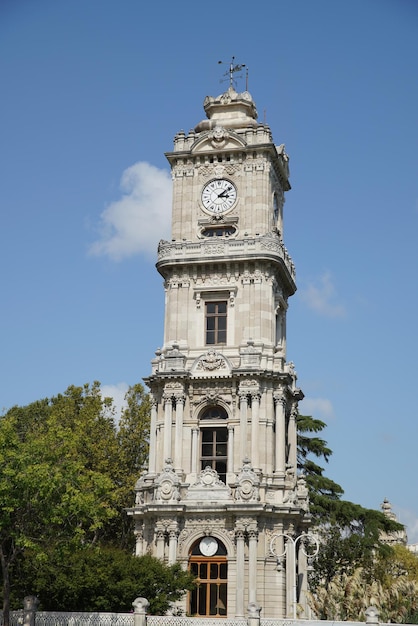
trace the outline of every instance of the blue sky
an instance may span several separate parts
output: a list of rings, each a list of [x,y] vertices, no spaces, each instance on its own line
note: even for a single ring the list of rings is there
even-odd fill
[[[158,239],[169,237],[170,175],[164,152],[171,151],[173,137],[180,129],[187,131],[204,118],[203,101],[206,95],[219,95],[228,85],[220,82],[232,56],[249,67],[249,89],[257,105],[260,120],[270,124],[276,144],[285,143],[290,159],[292,189],[285,204],[285,243],[296,265],[298,290],[291,300],[288,315],[288,359],[294,361],[306,398],[299,409],[328,423],[323,435],[334,452],[326,473],[344,487],[346,499],[377,509],[387,496],[400,520],[407,525],[410,542],[418,542],[417,446],[418,438],[416,389],[418,229],[418,5],[415,0],[299,0],[255,4],[234,0],[203,3],[189,1],[144,3],[137,0],[2,0],[0,7],[1,134],[0,139],[1,202],[0,259],[1,274],[0,407],[5,409],[64,391],[69,386],[98,380],[119,399],[126,388],[150,374],[150,361],[163,339],[163,282],[154,267]],[[245,89],[245,80],[237,82],[238,91]]]

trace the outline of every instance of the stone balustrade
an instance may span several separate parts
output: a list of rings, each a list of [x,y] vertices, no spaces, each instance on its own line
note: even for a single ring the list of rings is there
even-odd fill
[[[221,239],[213,241],[203,240],[195,242],[187,241],[167,241],[161,240],[158,247],[158,265],[164,265],[165,261],[171,263],[175,260],[183,260],[188,262],[203,259],[207,262],[211,257],[215,260],[225,256],[229,262],[242,259],[269,259],[283,262],[293,281],[296,277],[294,264],[287,250],[276,233],[269,233],[258,237],[251,237],[240,239]]]

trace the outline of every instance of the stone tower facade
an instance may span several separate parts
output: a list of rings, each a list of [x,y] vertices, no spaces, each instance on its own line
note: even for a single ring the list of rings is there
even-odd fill
[[[207,118],[186,135],[182,130],[174,137],[174,149],[166,155],[171,167],[173,184],[172,240],[159,243],[157,269],[164,278],[165,298],[164,344],[152,362],[152,373],[146,380],[152,397],[149,468],[136,484],[136,505],[128,512],[136,519],[136,554],[150,553],[168,563],[180,562],[194,573],[200,584],[179,605],[187,615],[242,617],[261,608],[263,617],[293,617],[304,605],[303,591],[306,585],[306,557],[300,540],[310,524],[306,481],[297,475],[297,441],[296,418],[302,393],[297,384],[293,363],[286,362],[286,317],[289,298],[296,290],[294,265],[283,243],[284,193],[290,189],[288,159],[284,145],[275,146],[269,126],[257,122],[256,106],[249,92],[237,93],[231,83],[229,90],[217,97],[205,97],[204,106]]]

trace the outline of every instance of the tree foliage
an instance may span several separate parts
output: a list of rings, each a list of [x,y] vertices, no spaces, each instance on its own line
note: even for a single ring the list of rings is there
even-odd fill
[[[402,526],[386,516],[380,511],[366,508],[341,498],[344,492],[342,487],[324,475],[324,468],[316,462],[319,458],[327,462],[332,453],[325,440],[316,435],[325,428],[325,423],[312,417],[299,415],[297,420],[298,432],[298,462],[299,470],[304,473],[309,491],[313,528],[320,541],[320,548],[313,571],[309,576],[310,586],[314,593],[325,593],[338,579],[340,584],[346,577],[350,578],[357,570],[370,577],[376,558],[385,559],[392,551],[388,546],[380,541],[381,532],[388,532],[399,530]]]
[[[34,570],[29,561],[25,562],[21,569],[22,580],[31,581],[31,588],[40,601],[43,610],[58,611],[93,611],[128,612],[132,610],[132,602],[137,597],[146,597],[150,602],[149,613],[163,615],[169,609],[172,603],[179,599],[185,591],[193,587],[193,578],[190,573],[183,570],[179,564],[168,566],[158,559],[150,556],[136,557],[119,548],[108,546],[95,546],[72,550],[54,547],[49,551],[48,558],[41,568]],[[25,588],[20,588],[20,595],[25,594]]]
[[[318,619],[342,621],[365,621],[365,611],[371,605],[376,607],[379,612],[379,622],[384,623],[415,623],[418,615],[418,559],[403,546],[396,546],[387,553],[376,556],[367,567],[361,566],[354,567],[351,571],[337,573],[326,585],[317,586],[315,590],[308,594],[308,600]]]
[[[76,552],[103,543],[126,546],[131,539],[126,525],[122,524],[123,510],[129,504],[134,485],[148,451],[149,403],[140,384],[128,390],[128,405],[122,416],[120,428],[115,424],[113,401],[102,397],[99,382],[81,387],[71,386],[62,394],[21,407],[13,407],[0,418],[0,555],[3,590],[4,624],[8,624],[13,569],[18,570],[22,559],[30,560],[31,568],[38,570],[47,565],[53,546],[57,555],[64,549]]]

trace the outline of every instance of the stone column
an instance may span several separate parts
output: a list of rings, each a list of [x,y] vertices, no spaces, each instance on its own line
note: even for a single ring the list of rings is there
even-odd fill
[[[234,428],[231,424],[228,427],[228,437],[227,460],[227,473],[233,473],[234,469]]]
[[[249,592],[248,597],[249,599],[249,603],[257,603],[257,552],[258,532],[255,528],[248,531],[249,541],[249,565],[248,563],[249,579],[248,583],[249,585]]]
[[[273,428],[273,416],[267,420],[266,425],[266,436],[267,452],[265,455],[265,473],[269,474],[273,473],[275,465],[275,438]]]
[[[156,462],[155,460],[156,468],[157,473],[161,471],[164,464],[163,447],[163,443],[164,425],[160,422],[157,426],[157,434],[156,457]]]
[[[297,408],[293,406],[290,416],[288,426],[288,437],[289,447],[288,462],[292,469],[293,467],[296,477],[297,459],[297,431],[296,422]]]
[[[164,395],[164,444],[163,453],[164,451],[163,461],[165,462],[166,459],[171,458],[172,429],[172,397]]]
[[[191,462],[191,471],[193,474],[197,474],[198,460],[198,444],[199,428],[192,428],[192,432],[191,455],[192,455]]]
[[[287,587],[286,582],[286,558],[284,538],[282,534],[282,525],[280,524],[278,528],[279,530],[279,535],[276,539],[276,555],[278,555],[280,564],[277,565],[278,577],[278,616],[283,617],[287,616],[287,600],[286,591]]]
[[[163,526],[157,525],[155,533],[156,533],[156,555],[160,560],[164,560],[165,537],[165,530]]]
[[[172,565],[176,562],[177,554],[177,546],[178,532],[177,523],[173,527],[169,529],[169,544],[168,565]]]
[[[259,393],[252,393],[251,398],[252,413],[251,430],[251,458],[252,466],[255,471],[260,471],[259,452],[259,417],[260,395]]]
[[[296,549],[293,540],[290,539],[286,539],[286,617],[291,618],[296,618],[296,572],[295,553]]]
[[[247,459],[247,424],[248,402],[247,392],[239,392],[240,402],[240,456],[239,463],[241,464],[246,457]]]
[[[175,440],[174,461],[174,466],[177,471],[182,470],[182,461],[183,439],[183,414],[185,399],[183,395],[176,398]]]
[[[235,530],[236,546],[236,617],[244,617],[244,572],[245,564],[244,547],[245,537],[244,530],[240,529]]]
[[[297,541],[298,551],[297,563],[298,565],[298,572],[297,570],[299,585],[299,603],[302,607],[304,612],[303,613],[304,616],[309,617],[309,606],[307,600],[308,583],[307,579],[308,573],[308,559],[307,555],[305,551],[305,547],[303,543],[304,539],[303,538]]]
[[[285,417],[285,411],[286,401],[282,394],[274,394],[275,408],[275,462],[274,471],[275,473],[284,475],[285,471],[286,453],[286,440]]]
[[[149,474],[156,474],[156,462],[157,454],[156,443],[157,403],[154,397],[151,395],[151,405],[150,428],[150,432],[149,455]]]
[[[136,539],[135,552],[135,556],[141,556],[144,554],[143,537],[143,525],[139,522],[137,521],[135,525],[134,536],[135,534]]]

